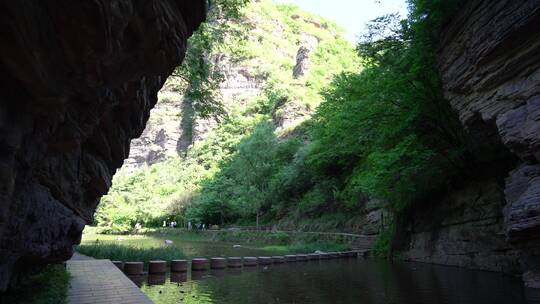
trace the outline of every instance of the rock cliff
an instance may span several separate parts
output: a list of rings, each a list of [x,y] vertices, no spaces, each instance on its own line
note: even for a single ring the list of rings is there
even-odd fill
[[[211,131],[219,125],[215,117],[201,117],[195,112],[189,99],[184,97],[175,81],[175,77],[171,77],[169,81],[158,94],[158,101],[155,108],[151,112],[150,119],[140,137],[132,141],[129,156],[124,162],[123,168],[130,172],[143,165],[153,165],[175,155],[183,155],[191,144],[205,139]],[[260,94],[264,86],[265,81],[264,77],[258,77],[251,74],[248,68],[248,63],[241,61],[232,61],[226,55],[216,54],[212,56],[216,67],[223,74],[223,80],[220,84],[218,93],[226,112],[236,106],[245,106],[246,101]]]
[[[169,80],[158,94],[158,101],[153,109],[151,110],[149,119],[143,132],[139,137],[131,141],[129,155],[122,167],[129,171],[132,171],[144,164],[149,166],[162,161],[183,151],[187,145],[191,143],[191,138],[189,138],[189,143],[184,143],[183,140],[187,134],[186,130],[183,126],[185,117],[188,111],[186,103],[183,99],[183,95],[174,88],[174,86],[169,83],[173,82],[170,77]]]
[[[183,155],[193,142],[204,141],[219,125],[219,121],[214,117],[201,117],[194,111],[191,101],[182,95],[183,89],[179,82],[172,76],[159,93],[157,105],[152,111],[146,127],[139,138],[132,140],[129,157],[124,162],[123,168],[131,172],[144,165],[153,165],[175,155]],[[234,39],[230,41],[226,39],[220,49],[214,51],[206,55],[213,66],[222,76],[217,93],[225,111],[229,113],[239,108],[246,109],[258,96],[263,95],[268,83],[268,71],[260,72],[260,66],[272,66],[271,60],[258,53],[250,56],[241,55],[235,56],[223,50],[238,42]],[[294,33],[294,40],[284,30],[285,22],[279,19],[272,19],[272,28],[266,28],[265,23],[269,21],[255,12],[244,16],[242,21],[249,30],[255,32],[260,36],[250,35],[247,39],[249,44],[254,44],[254,39],[275,39],[291,48],[292,51],[281,49],[271,55],[285,58],[295,64],[286,71],[292,74],[299,87],[306,82],[310,69],[310,61],[319,46],[319,38],[306,32]],[[273,122],[278,131],[292,129],[303,121],[309,118],[315,109],[306,107],[300,100],[284,100],[272,110]],[[295,15],[293,19],[320,27],[317,22]],[[230,32],[229,37],[239,33]],[[242,46],[245,50],[250,47]]]
[[[405,238],[406,248],[401,254],[405,259],[430,263],[449,265],[481,270],[498,271],[511,274],[520,274],[520,267],[518,262],[519,252],[506,242],[504,234],[504,219],[502,210],[505,204],[504,185],[502,178],[485,177],[478,180],[469,182],[460,189],[454,190],[439,199],[418,207],[413,210],[407,238]]]
[[[206,12],[206,0],[187,1],[169,0],[83,1],[62,0],[50,1],[22,1],[0,1],[0,191],[0,292],[15,283],[20,274],[49,262],[61,262],[72,255],[72,245],[78,242],[85,223],[90,223],[100,198],[109,188],[112,176],[128,155],[130,140],[140,134],[157,99],[157,93],[175,66],[181,63],[186,49],[186,40],[204,19]]]
[[[475,0],[467,2],[445,28],[439,53],[439,65],[446,95],[472,139],[472,147],[478,158],[495,167],[511,162],[516,164],[504,181],[504,220],[500,230],[508,242],[518,250],[524,278],[526,285],[540,288],[540,55],[540,30],[540,0],[493,1]]]
[[[216,67],[220,71],[223,76],[223,80],[219,85],[219,95],[226,112],[230,112],[233,107],[245,107],[248,101],[259,95],[264,87],[266,81],[266,77],[252,73],[251,69],[253,63],[246,60],[242,60],[234,59],[225,54],[216,53],[210,56]],[[199,141],[205,139],[210,131],[214,129],[218,126],[218,121],[212,117],[203,118],[196,114],[192,118],[192,133],[191,142]]]

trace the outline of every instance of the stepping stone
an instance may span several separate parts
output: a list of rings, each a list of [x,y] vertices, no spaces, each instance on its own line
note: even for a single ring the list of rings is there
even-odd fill
[[[256,257],[245,257],[244,256],[243,261],[244,266],[257,266],[258,264],[258,262]]]
[[[166,266],[166,261],[157,260],[155,261],[149,261],[148,272],[150,274],[161,274],[166,273],[167,265]]]
[[[196,259],[192,259],[192,270],[198,271],[201,270],[207,270],[209,265],[209,260],[205,258],[194,258]]]
[[[238,257],[228,257],[227,259],[227,263],[228,267],[233,268],[239,268],[243,266],[242,258]]]
[[[285,258],[282,256],[272,256],[272,259],[273,263],[278,264],[280,264],[285,262]]]
[[[124,273],[126,273],[128,275],[138,275],[143,274],[144,263],[142,262],[125,262],[124,265]]]
[[[186,272],[187,270],[188,265],[187,260],[181,259],[179,260],[172,260],[171,263],[171,272]]]
[[[184,270],[184,272],[172,272],[170,275],[170,281],[175,283],[179,283],[186,282],[187,280],[187,274]]]
[[[288,262],[296,262],[296,255],[285,255],[285,261]]]
[[[222,269],[226,268],[227,264],[227,259],[218,257],[215,257],[210,259],[210,267],[213,269]]]
[[[268,265],[272,264],[272,258],[270,257],[266,257],[262,256],[264,257],[258,257],[258,261],[260,265]]]

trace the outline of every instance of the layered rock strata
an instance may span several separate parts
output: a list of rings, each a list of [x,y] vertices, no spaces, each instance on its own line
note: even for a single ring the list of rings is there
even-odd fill
[[[266,82],[266,78],[260,75],[255,75],[250,71],[250,67],[253,63],[242,60],[236,60],[224,54],[212,54],[211,59],[217,69],[219,69],[223,76],[223,80],[219,86],[219,93],[224,109],[228,111],[235,106],[245,106],[249,100],[260,94]],[[213,117],[201,117],[195,114],[193,117],[192,130],[192,142],[203,140],[207,138],[208,134],[218,126],[218,120]]]
[[[166,90],[165,87],[158,95],[160,99],[152,110],[149,119],[143,132],[139,137],[131,141],[129,157],[124,162],[123,167],[130,172],[145,164],[149,166],[159,162],[163,161],[172,156],[177,155],[192,141],[189,137],[189,143],[183,143],[182,140],[186,135],[186,131],[183,127],[183,119],[186,114],[183,98],[183,95],[178,92]]]
[[[430,263],[456,266],[474,269],[502,272],[512,274],[520,274],[520,266],[518,262],[519,252],[506,242],[504,231],[504,219],[502,210],[505,204],[504,184],[501,178],[483,178],[478,181],[469,182],[467,186],[441,197],[439,201],[433,201],[428,204],[418,207],[412,212],[413,216],[411,222],[405,251],[401,252],[402,257],[406,259]]]
[[[466,2],[444,31],[439,54],[439,65],[446,94],[452,106],[458,113],[463,124],[473,138],[473,148],[479,158],[498,166],[502,156],[510,154],[517,159],[517,166],[509,173],[505,183],[504,232],[507,241],[519,250],[526,286],[540,287],[540,30],[540,0],[503,0],[497,1],[475,0]]]
[[[194,142],[203,140],[219,125],[216,117],[201,117],[195,112],[192,102],[178,90],[179,85],[174,83],[174,77],[171,77],[171,81],[165,85],[158,95],[159,100],[151,113],[150,119],[140,137],[132,141],[129,156],[124,162],[123,168],[132,171],[144,165],[152,165],[174,156],[183,155]],[[245,106],[246,102],[261,93],[265,83],[265,78],[251,74],[245,61],[234,61],[222,54],[212,56],[215,66],[222,74],[224,79],[220,84],[218,92],[224,108],[227,111],[236,106]]]
[[[0,292],[15,283],[20,274],[49,262],[58,262],[69,258],[72,253],[72,245],[78,242],[85,223],[90,223],[100,197],[108,191],[112,176],[128,155],[130,140],[140,134],[157,99],[157,93],[175,66],[181,63],[186,49],[186,40],[204,19],[206,12],[206,1],[155,0],[93,1],[54,0],[36,1],[0,1],[0,265]]]

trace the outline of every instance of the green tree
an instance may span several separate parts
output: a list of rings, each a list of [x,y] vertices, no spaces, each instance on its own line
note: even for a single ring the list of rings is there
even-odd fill
[[[240,202],[239,206],[245,215],[256,214],[256,226],[259,227],[259,219],[262,207],[270,204],[272,199],[270,186],[271,176],[276,172],[278,163],[275,161],[276,156],[277,140],[275,135],[273,126],[267,122],[263,122],[258,125],[250,136],[239,144],[237,153],[233,159],[229,168],[229,172],[234,176],[239,185],[239,194],[244,201]]]

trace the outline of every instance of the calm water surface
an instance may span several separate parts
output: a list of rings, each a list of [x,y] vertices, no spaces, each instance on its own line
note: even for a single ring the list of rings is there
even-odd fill
[[[230,269],[163,276],[151,276],[138,280],[142,290],[158,304],[181,303],[220,303],[229,304],[286,303],[337,303],[384,304],[388,303],[421,304],[445,303],[452,304],[505,304],[540,303],[540,294],[536,291],[523,288],[519,279],[495,273],[465,270],[457,268],[414,263],[390,263],[358,259],[340,259],[336,260],[323,260],[316,262],[297,262],[297,263],[238,269]]]

